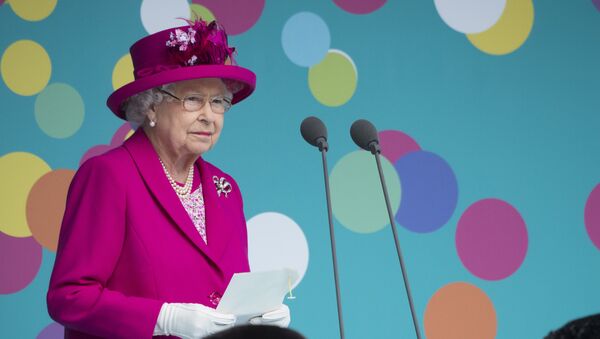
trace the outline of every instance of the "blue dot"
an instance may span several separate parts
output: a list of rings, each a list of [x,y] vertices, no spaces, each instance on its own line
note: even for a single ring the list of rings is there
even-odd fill
[[[282,33],[282,43],[283,49],[288,58],[294,63],[303,67],[310,67],[320,62],[325,56],[330,47],[330,33],[327,25],[322,18],[313,13],[307,12],[300,12],[289,18],[284,26]]]
[[[403,156],[394,164],[402,185],[402,199],[395,218],[399,224],[411,231],[421,233],[434,232],[448,222],[456,207],[458,195],[458,190],[456,178],[452,170],[446,161],[434,153],[423,151],[414,151]]]

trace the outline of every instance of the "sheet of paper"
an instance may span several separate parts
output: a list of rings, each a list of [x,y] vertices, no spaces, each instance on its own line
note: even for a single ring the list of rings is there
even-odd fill
[[[228,286],[217,307],[218,312],[234,314],[238,317],[237,323],[245,323],[251,318],[276,309],[281,305],[285,296],[298,279],[298,274],[295,270],[289,269],[278,269],[269,271],[238,273],[234,274]]]

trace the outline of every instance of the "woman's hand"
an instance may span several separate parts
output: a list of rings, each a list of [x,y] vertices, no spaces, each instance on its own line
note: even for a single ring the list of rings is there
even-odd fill
[[[288,327],[291,320],[290,311],[288,307],[283,303],[278,309],[270,312],[268,312],[259,317],[255,317],[249,320],[250,324],[257,325],[273,325],[281,327]]]
[[[154,331],[154,335],[174,335],[186,339],[195,339],[233,327],[236,321],[236,317],[231,314],[224,314],[204,305],[191,303],[164,303],[161,309],[156,326]]]

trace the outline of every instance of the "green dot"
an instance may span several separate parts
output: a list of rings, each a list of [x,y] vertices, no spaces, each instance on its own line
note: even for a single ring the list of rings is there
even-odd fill
[[[207,8],[201,5],[195,3],[190,5],[190,14],[191,12],[190,18],[191,20],[195,20],[197,18],[201,19],[207,22],[210,22],[216,19],[213,13]]]
[[[331,173],[331,193],[333,214],[342,225],[352,231],[359,233],[372,233],[380,230],[389,224],[389,220],[382,189],[375,160],[371,153],[364,151],[356,151],[346,155],[337,162]],[[393,214],[398,210],[401,196],[401,186],[399,177],[392,164],[385,158],[381,157],[382,166]]]
[[[358,75],[354,64],[350,57],[341,51],[335,50],[330,50],[322,61],[309,69],[309,73],[308,77],[309,87],[314,97],[322,104],[328,106],[340,106],[346,103],[353,95],[356,89]]]
[[[66,84],[60,83],[54,83],[47,86],[37,97],[35,103],[35,118],[38,125],[44,133],[53,138],[66,138],[71,136],[78,131],[82,124],[84,117],[84,103],[79,93],[72,87]]]

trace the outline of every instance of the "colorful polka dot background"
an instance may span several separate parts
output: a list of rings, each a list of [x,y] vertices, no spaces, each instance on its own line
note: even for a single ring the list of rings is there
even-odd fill
[[[294,289],[295,300],[286,300],[292,311],[292,326],[311,338],[339,337],[320,154],[301,139],[298,125],[308,115],[317,115],[328,125],[331,184],[346,338],[414,338],[414,332],[374,158],[351,143],[349,128],[354,120],[365,117],[377,126],[382,147],[382,162],[422,333],[429,339],[540,338],[572,319],[600,312],[600,109],[598,103],[600,44],[600,1],[465,0],[393,1],[331,0],[325,1],[179,0],[105,1],[100,5],[71,0],[0,0],[0,117],[0,321],[3,338],[61,338],[63,327],[50,319],[44,303],[68,187],[77,168],[89,158],[118,146],[133,133],[131,127],[115,118],[103,103],[112,91],[133,80],[129,45],[142,36],[183,23],[180,18],[216,18],[225,26],[238,53],[237,62],[257,72],[257,90],[251,98],[230,110],[220,143],[205,157],[235,177],[243,190],[248,221],[250,265],[253,270],[292,267],[301,275]]]

